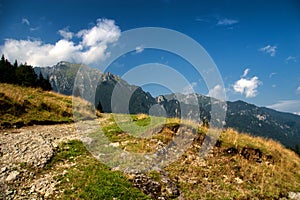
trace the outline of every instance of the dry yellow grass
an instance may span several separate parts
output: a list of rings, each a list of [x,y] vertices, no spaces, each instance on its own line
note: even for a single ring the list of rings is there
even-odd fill
[[[231,129],[223,131],[219,139],[222,146],[214,147],[213,153],[204,158],[199,158],[199,154],[193,147],[177,161],[166,168],[174,178],[179,178],[179,183],[185,192],[186,199],[245,199],[249,198],[266,199],[277,199],[283,196],[287,196],[287,193],[291,191],[296,192],[300,190],[300,159],[298,155],[292,151],[286,148],[276,141],[259,137],[254,137],[244,133],[241,134]],[[261,151],[261,161],[245,157],[242,152],[244,148],[247,149]],[[237,153],[228,153],[230,148],[236,149]]]
[[[136,115],[136,120],[143,120],[148,118],[149,116],[146,114],[140,113]]]
[[[77,97],[77,101],[79,106],[75,106],[73,111],[72,100],[72,97],[59,94],[53,92],[49,92],[43,91],[38,88],[28,88],[14,85],[6,84],[0,84],[0,100],[1,108],[0,125],[8,127],[16,124],[23,125],[40,124],[63,123],[73,122],[73,112],[81,119],[94,117],[100,114],[92,109],[92,105],[89,103]],[[89,111],[90,113],[86,112]]]
[[[250,198],[259,199],[277,199],[283,196],[287,196],[287,193],[291,191],[295,192],[300,191],[300,160],[299,156],[276,141],[259,137],[254,137],[244,133],[239,133],[232,129],[221,131],[222,132],[218,140],[218,145],[213,148],[213,151],[203,158],[199,157],[199,151],[206,133],[210,132],[219,134],[220,130],[215,130],[200,126],[190,121],[186,121],[174,118],[167,119],[164,128],[147,139],[141,138],[131,137],[129,132],[126,133],[128,142],[120,147],[127,151],[138,153],[155,152],[158,140],[167,146],[174,138],[176,127],[181,124],[194,127],[198,127],[197,135],[193,143],[181,157],[170,165],[165,168],[174,180],[178,180],[178,184],[183,192],[186,199],[246,199]],[[118,128],[117,124],[112,121],[105,126],[110,138],[113,138],[112,142],[120,142],[124,141],[122,130]],[[249,157],[247,157],[246,151],[248,151]],[[257,156],[254,152],[259,152]],[[259,159],[255,158],[260,155]],[[143,117],[140,121],[144,121]]]

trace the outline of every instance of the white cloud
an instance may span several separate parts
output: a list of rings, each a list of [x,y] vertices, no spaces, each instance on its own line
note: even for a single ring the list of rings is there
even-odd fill
[[[137,53],[140,53],[144,51],[144,48],[140,46],[137,46],[135,49],[136,54]]]
[[[246,97],[247,98],[254,97],[256,96],[258,92],[257,90],[258,86],[262,84],[262,82],[258,79],[259,78],[255,76],[250,79],[242,77],[242,78],[235,82],[235,84],[233,86],[234,91],[238,93],[244,94]]]
[[[194,89],[197,85],[197,83],[196,82],[192,82],[192,83],[183,88],[183,94],[191,94],[195,93],[195,89]]]
[[[297,90],[296,88],[296,93],[299,94],[300,94],[300,86],[298,86]]]
[[[236,20],[226,18],[218,20],[217,25],[225,26],[229,26],[237,23],[239,22]]]
[[[59,40],[55,45],[49,44],[44,44],[39,40],[16,40],[10,39],[5,41],[3,48],[1,49],[3,54],[10,60],[18,59],[18,61],[23,63],[26,62],[31,65],[36,66],[48,66],[56,63],[63,60],[72,60],[79,61],[78,53],[81,48],[82,47],[74,45],[74,43],[66,40]]]
[[[249,68],[248,68],[244,70],[243,74],[240,79],[235,82],[233,86],[233,90],[238,93],[243,94],[247,97],[245,98],[255,97],[258,93],[257,89],[259,85],[263,84],[262,83],[257,76],[251,77],[253,78],[246,78],[250,70]]]
[[[277,46],[266,45],[266,46],[259,49],[259,51],[265,52],[266,53],[273,57],[275,56],[277,50]]]
[[[102,43],[112,43],[117,41],[120,36],[120,30],[118,26],[116,26],[114,21],[113,20],[103,19],[98,19],[97,21],[97,25],[90,29],[86,29],[79,31],[77,35],[78,37],[82,37],[82,43],[83,45],[88,47],[92,46],[96,46]]]
[[[60,61],[81,62],[88,64],[96,64],[101,60],[103,60],[109,56],[111,52],[107,52],[107,45],[116,41],[117,41],[121,34],[120,30],[113,20],[103,19],[98,19],[96,25],[90,29],[81,30],[77,35],[81,41],[76,45],[72,40],[73,34],[67,30],[60,30],[59,32],[63,38],[59,40],[54,44],[44,43],[42,41],[33,39],[24,40],[6,39],[3,46],[0,46],[0,52],[6,56],[10,60],[14,60],[16,59],[20,62],[26,62],[31,65],[36,66],[47,66],[55,64]]]
[[[285,61],[286,61],[286,63],[292,62],[296,62],[296,57],[290,56],[288,56]]]
[[[299,116],[300,112],[300,100],[284,100],[280,101],[274,104],[267,106],[269,108],[284,112],[288,112],[296,114],[298,114]]]
[[[73,37],[74,33],[70,32],[68,28],[68,27],[65,28],[58,31],[58,32],[63,38],[67,40],[71,40]]]
[[[245,69],[243,74],[242,77],[246,77],[248,74],[250,70],[248,67],[247,69]]]
[[[22,18],[22,24],[28,25],[29,27],[30,23],[29,20],[25,18]]]
[[[208,96],[211,97],[213,97],[217,99],[224,100],[225,100],[225,88],[224,88],[220,85],[216,85],[213,89],[209,90]]]

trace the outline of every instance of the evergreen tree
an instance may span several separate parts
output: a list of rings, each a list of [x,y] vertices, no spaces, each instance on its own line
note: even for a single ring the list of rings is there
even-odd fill
[[[18,67],[18,63],[16,59],[13,66],[15,67],[13,68],[16,68]]]
[[[37,80],[37,86],[43,89],[44,90],[48,91],[52,90],[52,87],[49,81],[49,78],[45,79],[42,74],[41,71],[40,73]]]
[[[49,81],[49,77],[48,76],[46,80],[41,73],[37,76],[32,66],[26,64],[22,64],[19,66],[17,61],[16,59],[13,65],[6,59],[4,55],[2,55],[0,62],[0,83],[3,83],[16,84],[28,87],[40,87],[44,90],[53,90]]]
[[[15,83],[15,69],[13,65],[6,59],[5,58],[3,54],[0,61],[0,82],[5,83]]]
[[[101,114],[103,109],[101,103],[100,100],[97,106],[97,110],[101,112]]]
[[[16,70],[16,72],[17,84],[20,85],[28,87],[36,87],[37,81],[37,76],[34,71],[33,67],[25,64],[21,64]]]
[[[6,69],[5,64],[5,59],[3,54],[0,61],[0,82],[4,83],[6,81],[5,78],[5,67]]]
[[[43,90],[50,91],[53,89],[50,82],[49,75],[45,80],[44,78],[45,81],[43,86]]]
[[[73,94],[75,97],[81,97],[80,91],[78,87],[76,87]]]

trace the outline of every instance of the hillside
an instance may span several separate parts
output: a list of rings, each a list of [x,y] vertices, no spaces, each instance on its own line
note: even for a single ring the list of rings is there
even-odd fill
[[[194,115],[200,115],[201,121],[210,120],[211,104],[213,101],[218,104],[218,100],[212,99],[211,98],[200,94],[195,94],[198,99],[198,106],[190,105],[188,101],[190,95],[180,94],[176,94],[162,95],[156,98],[152,97],[149,93],[143,91],[141,87],[131,85],[119,77],[108,72],[103,73],[96,69],[78,64],[74,64],[66,62],[61,62],[51,67],[43,68],[35,68],[36,73],[42,72],[45,77],[49,77],[54,91],[68,95],[72,94],[76,74],[79,68],[84,67],[86,73],[78,77],[84,77],[84,83],[80,85],[80,92],[85,99],[91,97],[90,101],[92,102],[104,112],[108,113],[112,112],[111,98],[114,87],[118,84],[121,86],[120,97],[125,97],[132,94],[129,103],[129,112],[133,114],[142,113],[148,113],[149,109],[152,105],[158,104],[164,108],[168,117],[183,117],[181,111],[184,107],[190,118]],[[260,107],[241,101],[227,102],[227,110],[225,122],[227,128],[233,128],[241,132],[246,132],[252,135],[270,138],[280,142],[284,145],[295,150],[299,149],[300,143],[300,116],[276,111],[268,108]],[[118,101],[119,106],[113,108],[120,113],[125,113],[124,109],[127,105],[126,98],[120,98]],[[92,83],[96,87],[91,90],[96,90],[95,98],[89,93]]]
[[[24,87],[8,84],[0,84],[0,127],[8,128],[13,126],[20,127],[25,125],[42,124],[47,124],[68,123],[73,122],[72,96],[67,96],[53,92],[48,92],[41,89],[37,89]],[[81,106],[89,106],[91,105],[87,102],[78,98],[77,102],[78,101],[82,103]],[[89,115],[86,113],[85,117]]]
[[[284,145],[290,148],[294,149],[300,146],[300,116],[288,113],[279,112],[268,108],[263,107],[259,107],[242,101],[237,101],[233,102],[227,101],[227,109],[225,122],[226,122],[225,128],[233,128],[241,132],[246,132],[254,136],[259,136],[272,139],[280,142]],[[173,116],[180,116],[180,113],[174,111],[176,110],[180,110],[179,102],[181,102],[181,106],[186,106],[185,99],[189,99],[189,95],[177,94],[173,94],[169,95],[161,96],[164,100],[159,103],[168,109],[165,110],[170,110]],[[199,107],[200,117],[203,118],[210,119],[210,115],[211,105],[213,101],[218,103],[218,100],[212,99],[203,95],[197,94],[198,101],[200,108]],[[191,113],[198,109],[195,106],[190,109]]]
[[[287,197],[293,198],[300,190],[300,158],[293,152],[274,141],[237,132],[231,129],[223,130],[221,135],[213,149],[204,157],[198,156],[208,129],[188,121],[181,121],[175,118],[170,118],[162,124],[160,129],[156,129],[155,123],[161,123],[160,118],[146,115],[102,114],[100,118],[81,121],[69,124],[28,126],[20,129],[5,129],[0,131],[0,167],[1,171],[0,180],[0,198],[11,199],[33,198],[38,199],[177,199],[277,199]],[[60,95],[50,92],[42,92],[38,90],[3,84],[1,88],[1,107],[5,104],[6,122],[13,124],[22,120],[28,120],[25,124],[39,118],[39,123],[48,116],[52,116],[53,122],[57,123],[64,111],[70,113],[71,97]],[[107,139],[106,148],[116,148],[125,153],[132,153],[138,155],[152,154],[157,155],[167,147],[176,145],[176,138],[181,137],[181,130],[186,130],[185,134],[193,136],[191,145],[176,160],[165,166],[158,164],[156,168],[144,172],[137,170],[132,166],[124,170],[120,160],[112,165],[107,166],[94,157],[97,147],[98,142],[102,143],[105,140],[99,140],[98,133],[104,133]],[[147,137],[138,137],[137,130],[143,130],[147,132]],[[26,108],[23,103],[30,93],[31,97]],[[48,105],[52,109],[44,110],[39,106],[43,104]],[[17,108],[23,108],[25,113],[16,112]],[[27,114],[34,111],[35,115],[31,119]],[[193,127],[197,132],[191,131],[183,127]],[[153,130],[149,136],[147,126]],[[139,129],[132,129],[133,125],[138,125]],[[126,157],[126,161],[130,161],[130,157]],[[142,162],[147,164],[147,159]],[[142,163],[139,167],[144,168]]]

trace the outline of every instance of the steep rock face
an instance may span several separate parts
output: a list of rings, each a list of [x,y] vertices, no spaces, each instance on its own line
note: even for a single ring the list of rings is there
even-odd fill
[[[145,92],[138,86],[130,85],[125,81],[118,77],[108,72],[108,73],[104,74],[99,83],[96,90],[95,102],[99,102],[97,107],[101,107],[103,112],[127,113],[135,114],[138,113],[148,113],[151,106],[155,104],[155,100],[150,94]]]
[[[89,101],[94,103],[95,107],[104,112],[131,113],[147,113],[152,105],[156,104],[155,100],[149,93],[145,92],[138,86],[128,84],[128,83],[119,77],[109,72],[103,73],[96,69],[80,64],[74,64],[67,62],[59,62],[58,64],[51,67],[43,67],[45,68],[36,67],[35,71],[38,75],[41,71],[44,77],[48,77],[54,91],[62,94],[80,96]],[[113,94],[116,84],[119,92]],[[114,101],[119,103],[112,105],[112,97],[114,98]]]
[[[72,63],[62,61],[58,63],[58,64],[51,67],[35,67],[34,69],[37,75],[38,75],[41,71],[44,77],[49,77],[49,80],[54,91],[55,91],[62,94],[71,95],[73,92],[73,88],[74,82],[77,72],[81,65],[82,64],[70,64]]]

